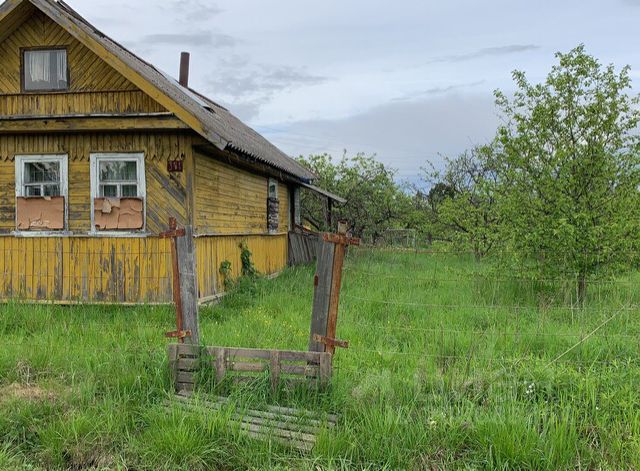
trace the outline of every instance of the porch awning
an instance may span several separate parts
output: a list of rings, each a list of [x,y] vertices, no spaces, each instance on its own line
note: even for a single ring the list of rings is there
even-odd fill
[[[306,188],[328,198],[339,203],[344,204],[348,201],[341,197],[321,188],[314,185],[309,184],[305,183],[301,183],[301,186]]]

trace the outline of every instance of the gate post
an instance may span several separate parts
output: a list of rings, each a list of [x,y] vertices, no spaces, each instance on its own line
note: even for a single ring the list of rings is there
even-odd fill
[[[348,342],[336,339],[337,322],[340,292],[341,288],[343,264],[347,245],[359,245],[361,240],[347,237],[347,224],[341,221],[338,226],[338,234],[322,233],[319,238],[318,247],[317,268],[314,280],[314,297],[309,346],[309,351],[334,353],[336,346],[348,349]]]
[[[189,339],[188,343],[199,345],[198,302],[198,294],[195,258],[195,246],[192,227],[187,225],[184,229],[178,229],[175,218],[170,218],[169,231],[159,234],[163,238],[171,238],[172,267],[173,277],[172,283],[173,289],[173,299],[176,311],[176,332],[168,332],[165,336],[178,338],[180,343],[184,343],[185,338]]]

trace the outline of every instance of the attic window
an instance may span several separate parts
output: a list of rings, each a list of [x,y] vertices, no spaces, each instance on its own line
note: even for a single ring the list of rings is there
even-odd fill
[[[23,51],[23,85],[25,91],[56,91],[68,89],[68,76],[67,53],[66,49],[38,49]]]

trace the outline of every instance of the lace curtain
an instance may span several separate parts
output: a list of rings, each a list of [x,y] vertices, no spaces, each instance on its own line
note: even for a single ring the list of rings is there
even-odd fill
[[[31,83],[36,84],[49,84],[51,88],[57,88],[62,85],[66,85],[67,81],[67,58],[66,51],[62,50],[54,50],[52,51],[28,51],[27,57],[29,78]],[[52,77],[52,71],[56,74]],[[52,69],[52,64],[56,67]]]
[[[50,82],[50,61],[51,55],[50,51],[30,51],[28,55],[29,57],[29,70],[31,82]]]

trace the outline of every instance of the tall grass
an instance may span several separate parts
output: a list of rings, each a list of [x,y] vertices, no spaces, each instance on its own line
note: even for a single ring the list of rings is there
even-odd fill
[[[238,404],[275,403],[341,414],[341,422],[337,430],[323,432],[315,449],[307,456],[274,444],[251,441],[229,421],[229,411],[192,414],[164,405],[170,393],[164,333],[174,328],[172,310],[167,307],[77,307],[8,305],[0,306],[0,331],[4,347],[0,352],[0,469],[457,469],[632,469],[640,467],[640,344],[638,274],[632,274],[613,283],[592,284],[586,305],[577,308],[570,288],[558,281],[526,280],[504,277],[468,256],[382,252],[351,250],[346,263],[337,337],[350,341],[350,349],[337,351],[333,387],[327,392],[270,393],[268,384],[247,389],[233,388],[227,391]],[[207,345],[307,349],[312,297],[313,268],[290,268],[277,280],[244,281],[218,305],[201,309],[201,337]],[[216,392],[215,385],[205,384],[203,392]],[[592,337],[585,337],[609,319]]]

